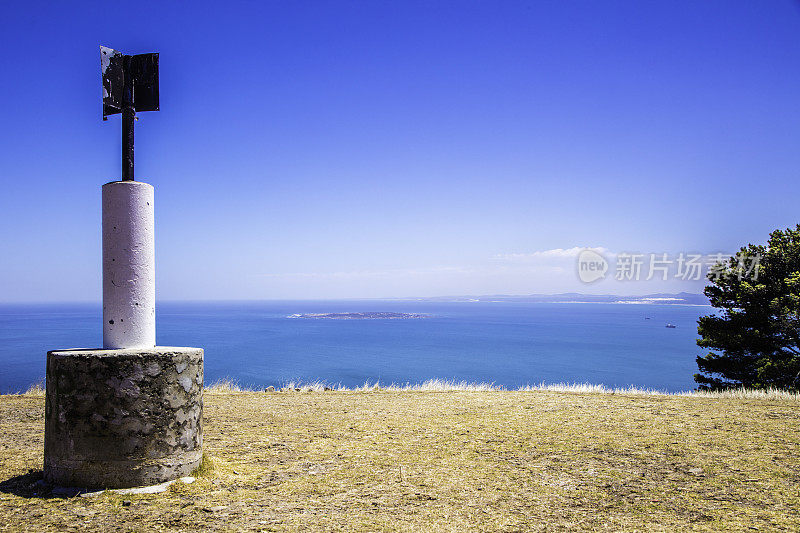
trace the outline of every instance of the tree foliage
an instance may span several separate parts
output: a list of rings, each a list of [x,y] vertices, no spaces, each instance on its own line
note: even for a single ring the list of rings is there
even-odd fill
[[[700,372],[693,377],[701,389],[724,389],[734,387],[800,389],[800,224],[795,228],[773,231],[766,245],[749,245],[740,249],[738,254],[717,265],[707,276],[712,283],[703,290],[712,305],[721,311],[698,319],[698,346],[712,350],[704,357],[698,357],[697,362]]]

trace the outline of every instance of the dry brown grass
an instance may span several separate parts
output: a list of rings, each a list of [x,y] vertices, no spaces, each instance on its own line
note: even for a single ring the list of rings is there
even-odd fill
[[[44,401],[38,396],[1,396],[0,410],[0,530],[53,531],[75,529],[114,531],[183,530],[381,530],[506,531],[529,530],[797,530],[800,526],[800,410],[795,400],[718,398],[541,391],[523,392],[482,391],[424,392],[310,392],[264,393],[227,391],[206,394],[205,445],[207,456],[200,479],[192,485],[177,484],[165,494],[130,496],[106,494],[91,499],[34,496],[41,466]]]
[[[493,383],[431,379],[418,383],[384,383],[367,381],[361,386],[351,387],[320,381],[300,382],[290,381],[277,388],[281,391],[312,392],[336,391],[343,392],[374,392],[378,391],[401,392],[446,392],[459,391],[480,392],[513,390],[529,392],[538,391],[587,393],[658,396],[679,396],[709,398],[723,398],[800,401],[800,393],[773,388],[764,390],[756,389],[735,388],[721,391],[697,391],[667,392],[659,390],[638,388],[633,386],[625,387],[607,387],[601,384],[581,383],[544,383],[523,386],[517,389],[509,389]],[[204,390],[213,393],[240,392],[256,392],[260,389],[243,386],[236,380],[227,377],[217,380]],[[37,387],[44,392],[40,384],[32,386],[29,392]]]
[[[17,395],[32,396],[39,396],[43,397],[45,394],[45,384],[44,380],[31,384],[25,392],[12,393],[8,395],[19,396]]]

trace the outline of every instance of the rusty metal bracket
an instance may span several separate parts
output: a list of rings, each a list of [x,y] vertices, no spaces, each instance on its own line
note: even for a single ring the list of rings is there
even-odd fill
[[[101,68],[103,92],[103,120],[114,114],[122,114],[122,181],[134,181],[134,130],[135,112],[140,111],[159,111],[159,53],[127,55],[107,47],[101,46]]]

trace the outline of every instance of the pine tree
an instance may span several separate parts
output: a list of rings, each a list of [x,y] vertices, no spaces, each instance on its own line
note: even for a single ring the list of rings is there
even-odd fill
[[[719,264],[709,272],[708,278],[712,283],[703,290],[713,306],[721,312],[698,319],[698,346],[712,350],[704,357],[696,357],[700,372],[693,376],[700,389],[716,390],[734,387],[787,389],[796,391],[800,389],[800,223],[797,228],[773,231],[766,246],[749,244],[736,255]]]

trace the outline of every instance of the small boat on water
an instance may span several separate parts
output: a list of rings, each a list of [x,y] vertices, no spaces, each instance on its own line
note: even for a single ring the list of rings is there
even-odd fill
[[[669,323],[664,327],[672,329],[676,328],[676,325]]]

